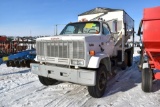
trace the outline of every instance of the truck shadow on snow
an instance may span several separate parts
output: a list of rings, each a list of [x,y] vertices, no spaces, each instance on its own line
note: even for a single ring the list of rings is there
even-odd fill
[[[123,70],[119,70],[116,76],[110,80],[108,81],[107,86],[105,93],[103,97],[105,97],[109,96],[113,94],[115,94],[119,92],[123,92],[133,89],[135,87],[137,87],[137,85],[141,84],[141,72],[139,72],[138,66],[137,66],[139,62],[139,56],[135,56],[133,61],[133,65],[132,66],[127,68],[128,69],[121,71]]]
[[[30,69],[26,70],[24,70],[15,72],[5,73],[0,75],[1,76],[8,75],[17,74],[21,74],[30,72]]]
[[[156,80],[154,82],[153,80],[152,92],[156,92],[160,90],[160,81]]]
[[[141,76],[142,76],[140,71],[139,70],[137,64],[138,66],[139,60],[139,56],[135,56],[137,57],[134,57],[134,62],[132,66],[123,71],[120,70],[118,74],[112,79],[109,82],[108,80],[107,87],[105,93],[103,97],[105,97],[121,92],[123,92],[131,90],[138,86],[140,86],[137,88],[140,88],[140,91],[144,92],[141,90],[141,84],[142,80]],[[152,92],[150,93],[160,90],[160,81],[158,81],[154,80],[153,83]]]

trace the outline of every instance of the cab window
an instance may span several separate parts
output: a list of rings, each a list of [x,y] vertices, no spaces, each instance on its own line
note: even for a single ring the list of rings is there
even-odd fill
[[[100,23],[98,22],[91,21],[89,22],[85,22],[71,23],[67,25],[66,26],[62,31],[60,34],[63,35],[67,34],[65,35],[72,34],[99,34],[100,30]]]
[[[65,34],[74,34],[75,28],[75,26],[69,25],[66,29]]]
[[[109,35],[110,33],[109,29],[107,25],[108,24],[104,24],[103,22],[103,34],[105,35]]]

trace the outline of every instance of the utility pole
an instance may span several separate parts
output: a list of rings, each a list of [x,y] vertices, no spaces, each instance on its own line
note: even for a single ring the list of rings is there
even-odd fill
[[[56,24],[56,26],[56,37],[57,35],[58,29]]]
[[[30,38],[31,36],[32,31],[30,29]]]

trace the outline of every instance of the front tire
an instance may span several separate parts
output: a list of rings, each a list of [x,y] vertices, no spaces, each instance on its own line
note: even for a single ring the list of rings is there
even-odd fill
[[[53,85],[58,82],[58,81],[51,78],[44,77],[42,76],[38,76],[39,80],[42,84],[46,86]]]
[[[142,86],[141,87],[144,92],[151,92],[152,90],[152,85],[153,78],[152,74],[153,76],[152,70],[151,70],[148,68],[144,68],[142,71]]]
[[[96,71],[97,75],[96,73],[96,85],[94,86],[88,86],[88,91],[91,96],[95,98],[99,98],[103,96],[105,92],[107,80],[107,74],[106,70],[107,72],[106,68],[102,63],[100,66]]]

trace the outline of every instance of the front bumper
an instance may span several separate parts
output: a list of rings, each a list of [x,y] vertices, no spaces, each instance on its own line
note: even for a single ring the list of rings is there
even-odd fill
[[[77,69],[79,70],[75,69],[72,69],[60,67],[49,65],[43,65],[39,64],[31,63],[31,71],[35,74],[42,76],[47,77],[58,80],[63,81],[71,82],[84,85],[89,86],[95,86],[96,82],[95,84],[96,76],[96,71],[91,70]]]

